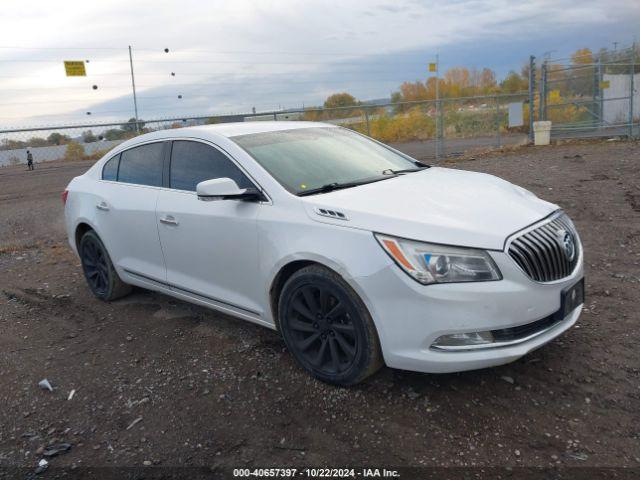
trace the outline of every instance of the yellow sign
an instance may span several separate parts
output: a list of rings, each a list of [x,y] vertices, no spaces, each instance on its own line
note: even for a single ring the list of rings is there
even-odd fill
[[[609,80],[605,80],[600,82],[600,88],[602,89],[606,89],[610,87],[610,82]]]
[[[64,65],[66,74],[66,76],[86,76],[85,61],[64,61]]]
[[[436,72],[437,70],[437,64],[435,63],[429,63],[429,72]]]

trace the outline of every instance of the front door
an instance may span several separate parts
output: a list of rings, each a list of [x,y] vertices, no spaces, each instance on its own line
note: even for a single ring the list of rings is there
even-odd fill
[[[169,172],[169,188],[160,191],[157,206],[157,217],[160,239],[165,258],[168,283],[178,290],[197,295],[207,300],[255,315],[261,315],[261,283],[258,274],[258,245],[256,219],[261,203],[230,200],[200,201],[195,192],[197,183],[205,180],[227,177],[233,179],[242,189],[254,186],[239,168],[222,151],[207,143],[181,140],[173,142]]]

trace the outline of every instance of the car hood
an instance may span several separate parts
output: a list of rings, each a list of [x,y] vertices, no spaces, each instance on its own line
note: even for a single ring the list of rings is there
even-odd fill
[[[435,243],[502,250],[507,236],[547,216],[559,207],[540,199],[527,190],[491,175],[452,169],[433,167],[425,170],[351,188],[301,198],[310,217],[316,221]],[[329,212],[324,213],[319,209],[341,212],[347,219],[333,218]]]

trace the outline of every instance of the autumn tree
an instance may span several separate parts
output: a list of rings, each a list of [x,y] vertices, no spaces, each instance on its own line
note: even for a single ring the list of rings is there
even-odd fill
[[[582,48],[575,51],[571,56],[571,61],[573,65],[580,65],[591,64],[595,63],[595,59],[592,51],[588,48]]]
[[[427,86],[423,83],[419,81],[414,82],[404,82],[400,87],[400,93],[402,100],[406,102],[413,101],[423,100],[430,99],[427,90]]]
[[[65,152],[64,159],[70,161],[78,161],[83,159],[85,155],[85,151],[83,146],[75,141],[70,141],[67,145]]]
[[[330,95],[324,102],[324,108],[328,109],[333,108],[345,107],[354,106],[358,104],[358,102],[355,97],[348,93],[344,92]]]
[[[494,71],[488,68],[483,68],[480,73],[479,84],[478,86],[482,94],[487,94],[492,93],[497,91],[497,85],[496,76]]]

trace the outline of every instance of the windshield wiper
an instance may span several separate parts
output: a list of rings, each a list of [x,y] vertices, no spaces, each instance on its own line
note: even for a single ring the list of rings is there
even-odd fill
[[[383,170],[382,175],[394,175],[414,172],[426,169],[426,168],[430,168],[430,165],[425,164],[419,161],[415,161],[416,167],[412,168],[395,170],[393,169],[387,169]]]
[[[315,194],[328,192],[351,187],[356,186],[361,184],[361,182],[348,182],[342,183],[334,182],[332,183],[326,184],[316,188],[303,191],[297,193],[298,196],[303,196]]]
[[[316,188],[311,189],[302,191],[297,193],[297,196],[304,196],[316,194],[321,193],[325,193],[337,190],[349,188],[362,185],[379,181],[384,180],[391,177],[386,176],[372,178],[358,181],[350,182],[346,182],[342,183],[336,182],[329,183]]]

